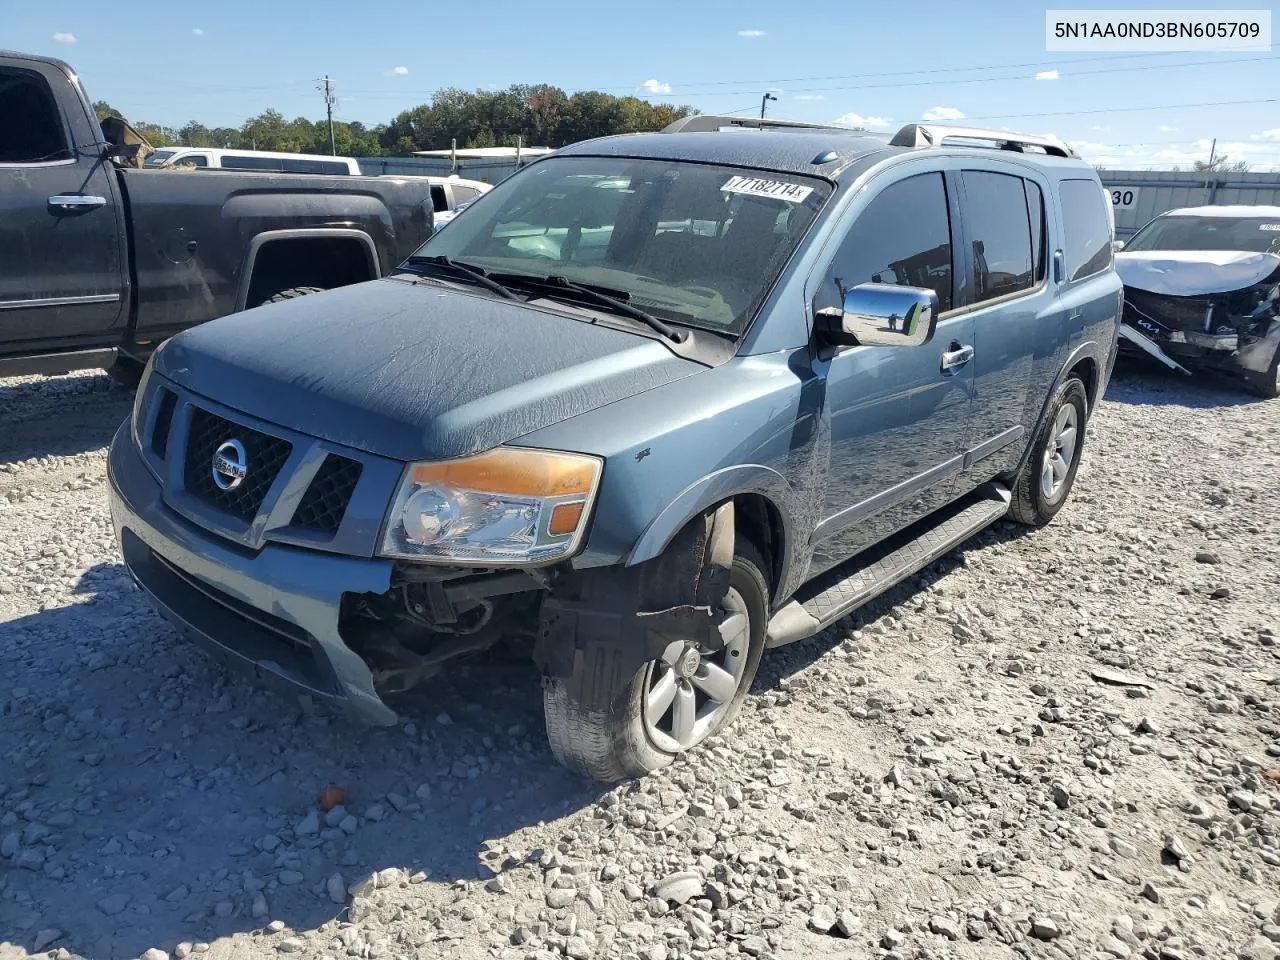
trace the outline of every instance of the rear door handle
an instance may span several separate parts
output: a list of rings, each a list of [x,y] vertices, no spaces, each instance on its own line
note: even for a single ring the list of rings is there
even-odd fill
[[[961,345],[952,343],[953,349],[943,353],[941,359],[941,370],[946,371],[960,367],[969,362],[974,357],[974,349],[972,345]]]
[[[103,207],[107,204],[106,197],[87,195],[56,195],[48,198],[48,205],[56,210],[66,212],[74,212]]]

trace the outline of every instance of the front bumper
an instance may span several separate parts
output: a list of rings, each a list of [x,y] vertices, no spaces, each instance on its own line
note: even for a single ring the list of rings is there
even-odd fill
[[[392,561],[360,558],[270,543],[253,552],[211,535],[178,515],[163,502],[160,483],[141,460],[126,421],[112,441],[108,463],[110,512],[126,567],[163,616],[209,652],[268,681],[277,681],[373,724],[394,725],[397,716],[376,694],[368,665],[343,640],[339,632],[340,607],[344,593],[382,593],[390,588]]]

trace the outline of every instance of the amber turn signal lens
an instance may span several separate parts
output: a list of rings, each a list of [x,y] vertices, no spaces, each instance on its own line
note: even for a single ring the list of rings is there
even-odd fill
[[[501,495],[556,498],[576,494],[587,495],[592,490],[600,470],[600,462],[595,458],[581,455],[530,449],[500,447],[479,456],[437,463],[420,464],[413,468],[413,480],[420,484],[439,484],[458,489],[481,491]]]
[[[583,514],[585,503],[580,501],[576,502],[559,504],[553,509],[549,523],[548,530],[549,534],[558,536],[572,534],[577,530]]]

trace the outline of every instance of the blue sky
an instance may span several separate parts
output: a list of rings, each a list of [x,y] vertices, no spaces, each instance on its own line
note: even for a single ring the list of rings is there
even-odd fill
[[[1010,2],[899,2],[869,6],[661,0],[619,7],[576,0],[446,5],[385,0],[367,5],[333,0],[222,0],[210,4],[158,3],[107,4],[97,0],[11,0],[0,4],[0,37],[8,48],[63,57],[77,69],[91,98],[107,100],[131,118],[176,126],[195,118],[209,125],[235,125],[271,106],[291,117],[324,115],[314,79],[326,73],[335,78],[339,117],[374,124],[423,101],[439,87],[503,87],[516,82],[550,82],[568,90],[597,89],[692,105],[705,112],[757,113],[764,90],[777,92],[771,115],[826,121],[842,118],[887,131],[918,119],[963,117],[967,123],[1060,135],[1093,160],[1126,167],[1167,166],[1207,156],[1209,138],[1218,137],[1218,150],[1261,170],[1280,169],[1280,103],[1185,106],[1275,97],[1278,53],[1072,54],[1045,52],[1044,6]],[[1143,4],[1129,0],[1127,9],[1205,8],[1206,2]]]

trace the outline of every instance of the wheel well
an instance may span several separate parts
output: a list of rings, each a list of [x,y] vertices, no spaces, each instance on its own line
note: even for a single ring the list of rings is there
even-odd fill
[[[313,286],[331,289],[376,278],[377,272],[366,244],[357,239],[348,237],[303,237],[269,241],[261,246],[252,263],[249,290],[245,302],[246,307],[257,306],[275,293],[296,287]]]
[[[757,494],[741,494],[734,497],[735,533],[748,539],[761,553],[769,568],[765,573],[769,576],[770,595],[775,597],[781,582],[781,567],[785,536],[780,515],[774,505],[766,498]]]
[[[1069,372],[1069,376],[1073,374],[1078,376],[1083,382],[1085,386],[1090,410],[1095,406],[1099,398],[1095,394],[1098,382],[1098,365],[1092,358],[1085,357],[1078,361]]]

